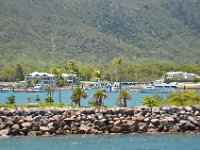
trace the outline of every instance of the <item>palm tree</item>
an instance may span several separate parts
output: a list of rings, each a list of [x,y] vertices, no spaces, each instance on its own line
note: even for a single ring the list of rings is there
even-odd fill
[[[152,116],[152,110],[154,106],[158,106],[160,102],[159,100],[152,96],[145,96],[144,98],[143,96],[142,104],[147,106],[150,107],[150,112]]]
[[[101,74],[99,70],[97,70],[93,72],[93,76],[94,78],[98,78],[98,85],[100,84],[101,78]],[[98,86],[98,87],[99,87],[100,86]]]
[[[46,85],[45,86],[45,91],[47,92],[47,96],[50,96],[50,99],[54,93],[54,89],[55,90],[53,86],[48,84]]]
[[[66,65],[67,69],[71,72],[69,73],[72,73],[72,83],[71,87],[72,85],[72,89],[73,91],[74,78],[74,74],[79,72],[78,71],[76,64],[74,60],[69,60]]]
[[[115,66],[116,78],[116,83],[118,80],[118,74],[120,67],[120,66],[122,62],[121,58],[119,56],[115,57],[112,61],[112,62]]]
[[[72,103],[73,101],[76,105],[77,103],[80,108],[80,104],[81,98],[87,98],[87,94],[84,89],[83,89],[79,87],[75,89],[74,89],[71,96]]]
[[[96,91],[95,92],[93,95],[93,97],[96,101],[96,105],[98,106],[102,106],[102,100],[106,98],[107,98],[107,96],[104,91],[105,90],[99,89]]]
[[[119,103],[120,107],[122,104],[121,100],[123,100],[123,106],[126,107],[127,107],[127,100],[131,100],[131,95],[128,95],[130,94],[126,91],[128,90],[120,90],[118,94],[117,99]]]

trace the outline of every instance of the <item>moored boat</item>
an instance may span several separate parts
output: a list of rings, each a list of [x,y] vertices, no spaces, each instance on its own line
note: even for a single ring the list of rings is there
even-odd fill
[[[34,92],[41,92],[45,91],[45,87],[44,84],[36,84],[33,89]]]
[[[143,93],[156,93],[154,92],[163,93],[167,93],[172,92],[177,90],[177,87],[178,86],[169,84],[163,83],[161,84],[148,85],[142,88],[140,88],[140,92]]]
[[[118,92],[120,89],[120,83],[118,82],[114,82],[111,86],[111,92]]]

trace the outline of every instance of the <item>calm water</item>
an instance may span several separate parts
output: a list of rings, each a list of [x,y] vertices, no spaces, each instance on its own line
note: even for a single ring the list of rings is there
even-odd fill
[[[167,134],[161,135],[156,134],[154,135],[136,135],[130,134],[128,135],[101,135],[97,136],[93,135],[76,135],[64,137],[18,137],[4,138],[0,138],[0,150],[57,150],[200,150],[200,135],[165,135]]]
[[[45,92],[14,92],[14,93],[10,91],[11,92],[0,92],[0,103],[5,103],[7,100],[8,96],[13,95],[11,94],[15,95],[16,103],[19,104],[24,104],[28,102],[27,98],[35,99],[36,95],[40,95],[39,96],[42,101],[44,101],[44,99],[47,95],[47,93]],[[132,99],[131,101],[128,101],[128,106],[130,106],[141,105],[141,101],[143,97],[149,95],[153,95],[148,93],[130,92],[129,94],[131,95]],[[111,92],[107,92],[107,97],[104,101],[104,104],[108,106],[115,106],[115,104],[116,98],[118,93],[114,92],[110,93]],[[62,102],[66,104],[70,104],[70,102],[71,90],[62,90],[61,93],[61,98]],[[82,106],[86,106],[88,105],[88,101],[92,99],[92,96],[95,91],[95,89],[90,89],[86,91],[88,95],[88,97],[87,99],[83,99],[81,100],[81,104]],[[53,97],[56,102],[59,102],[59,93],[58,91],[54,91]]]

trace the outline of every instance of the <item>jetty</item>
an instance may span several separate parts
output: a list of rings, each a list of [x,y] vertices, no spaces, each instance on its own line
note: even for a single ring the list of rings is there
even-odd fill
[[[174,107],[169,107],[165,106],[158,108],[154,108],[152,114],[150,109],[144,106],[140,107],[130,108],[73,108],[69,107],[61,108],[56,108],[52,107],[48,108],[16,108],[12,109],[4,108],[0,108],[0,136],[39,136],[46,135],[44,136],[57,135],[85,134],[95,134],[132,133],[191,133],[195,134],[200,133],[200,106]]]

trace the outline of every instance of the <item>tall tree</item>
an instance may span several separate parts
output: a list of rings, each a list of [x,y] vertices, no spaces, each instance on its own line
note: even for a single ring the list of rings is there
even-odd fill
[[[24,80],[24,75],[22,67],[20,64],[17,64],[16,69],[16,74],[15,78],[18,79],[22,80],[20,81]]]
[[[83,89],[79,87],[75,89],[74,89],[71,96],[72,103],[73,101],[76,105],[77,103],[80,108],[81,104],[80,105],[81,98],[87,98],[87,94],[84,89]]]
[[[120,107],[122,104],[121,100],[123,100],[123,106],[126,107],[127,107],[127,100],[131,100],[131,95],[126,91],[128,90],[120,90],[118,94],[117,99],[119,103]]]
[[[96,105],[98,106],[102,106],[102,100],[106,98],[107,98],[107,96],[104,91],[105,90],[99,89],[96,91],[95,92],[93,95],[93,97],[96,101]]]
[[[74,78],[74,75],[77,74],[78,74],[78,69],[76,64],[74,60],[69,60],[66,65],[67,69],[68,70],[69,70],[72,75],[72,84],[71,85],[73,91]]]
[[[112,62],[115,66],[116,80],[117,83],[119,79],[118,75],[119,77],[118,73],[119,75],[119,72],[120,66],[122,62],[121,57],[118,56],[116,57],[112,60]]]

